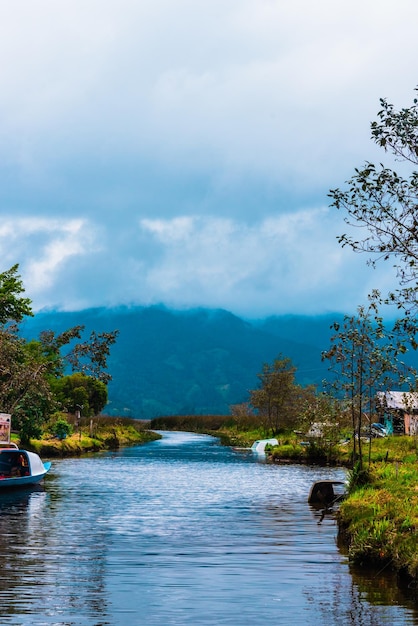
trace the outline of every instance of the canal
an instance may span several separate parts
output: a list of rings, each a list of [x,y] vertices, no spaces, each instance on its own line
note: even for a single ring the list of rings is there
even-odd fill
[[[41,489],[0,495],[0,552],[2,568],[0,587],[0,624],[70,626],[227,625],[231,626],[271,624],[364,626],[418,624],[418,613],[390,576],[350,570],[346,557],[337,548],[337,528],[333,516],[323,517],[306,503],[311,482],[324,478],[344,479],[344,470],[293,465],[268,465],[248,453],[238,453],[221,445],[212,437],[187,433],[163,433],[163,439],[148,444],[83,458],[56,460]]]

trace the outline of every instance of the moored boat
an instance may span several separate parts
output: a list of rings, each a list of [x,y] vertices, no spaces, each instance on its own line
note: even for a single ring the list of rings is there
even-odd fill
[[[308,503],[310,504],[329,507],[341,501],[345,497],[346,483],[342,481],[330,479],[331,480],[320,480],[313,483],[308,498]]]
[[[20,449],[14,443],[10,443],[5,447],[0,449],[0,491],[6,488],[10,488],[34,485],[40,482],[49,470],[51,466],[50,462],[43,462],[36,453]]]

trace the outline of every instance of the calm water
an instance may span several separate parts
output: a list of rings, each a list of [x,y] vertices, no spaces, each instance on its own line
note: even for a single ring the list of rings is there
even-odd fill
[[[343,471],[292,466],[270,466],[218,445],[214,438],[182,433],[164,433],[164,438],[158,442],[89,458],[56,460],[42,490],[11,495],[0,494],[0,554],[2,569],[0,588],[0,624],[12,624],[101,626],[172,625],[233,625],[284,624],[360,626],[418,624],[418,616],[390,579],[349,572],[347,563],[336,547],[336,526],[332,517],[323,518],[306,504],[311,483],[318,478],[343,477]]]

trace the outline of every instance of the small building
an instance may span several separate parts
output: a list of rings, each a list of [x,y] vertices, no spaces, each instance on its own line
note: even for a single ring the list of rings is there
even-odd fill
[[[384,425],[388,434],[395,434],[418,435],[418,392],[391,391],[377,392],[377,411],[381,421]]]

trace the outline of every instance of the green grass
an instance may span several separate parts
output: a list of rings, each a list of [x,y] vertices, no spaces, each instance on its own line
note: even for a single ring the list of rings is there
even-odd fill
[[[394,462],[374,463],[370,468],[370,483],[354,490],[342,504],[339,513],[339,524],[348,544],[349,556],[353,563],[367,565],[389,566],[398,571],[405,573],[414,581],[418,581],[418,544],[417,540],[418,524],[418,475],[416,462],[402,461],[398,458],[399,451],[409,449],[410,442],[400,441],[403,437],[389,448],[397,458]]]
[[[79,455],[85,453],[117,448],[123,446],[143,443],[160,438],[157,434],[150,431],[142,421],[125,418],[111,418],[103,416],[95,417],[90,427],[90,420],[81,420],[81,433],[78,431],[61,440],[47,432],[42,439],[36,440],[32,439],[28,447],[44,458]]]

